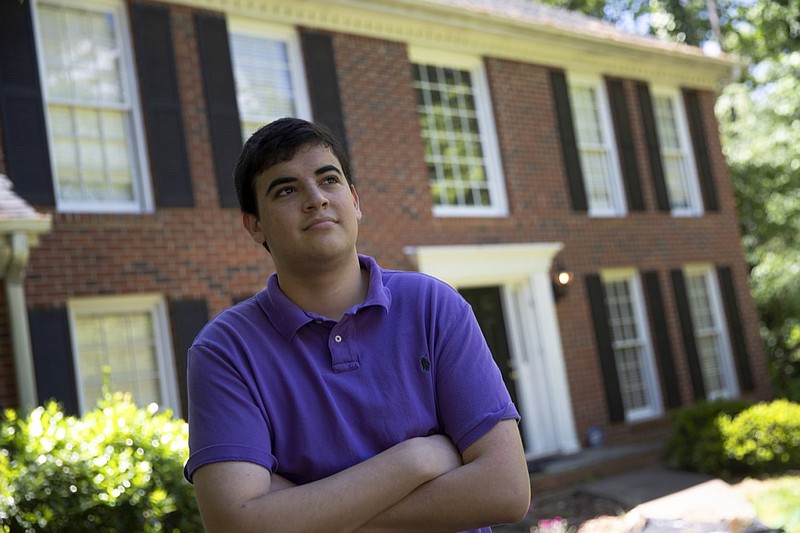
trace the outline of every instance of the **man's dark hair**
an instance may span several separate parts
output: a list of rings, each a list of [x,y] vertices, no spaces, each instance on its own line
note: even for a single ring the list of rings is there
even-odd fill
[[[300,148],[307,146],[323,146],[329,148],[338,160],[348,183],[352,183],[348,159],[342,145],[326,127],[297,118],[286,117],[274,121],[257,130],[245,143],[234,171],[234,178],[237,195],[242,213],[257,215],[257,203],[255,195],[255,177],[280,162],[291,160]]]

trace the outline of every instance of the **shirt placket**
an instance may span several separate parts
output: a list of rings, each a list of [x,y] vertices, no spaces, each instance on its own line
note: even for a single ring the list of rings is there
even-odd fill
[[[346,315],[331,329],[328,341],[328,345],[331,356],[331,361],[333,372],[343,372],[355,370],[359,368],[359,362],[355,347],[354,329],[351,326],[352,322],[352,318]]]

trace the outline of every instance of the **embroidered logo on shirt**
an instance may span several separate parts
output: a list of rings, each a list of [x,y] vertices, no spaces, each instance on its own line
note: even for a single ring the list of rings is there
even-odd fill
[[[429,372],[430,370],[430,362],[427,356],[421,356],[420,361],[421,369],[425,372]]]

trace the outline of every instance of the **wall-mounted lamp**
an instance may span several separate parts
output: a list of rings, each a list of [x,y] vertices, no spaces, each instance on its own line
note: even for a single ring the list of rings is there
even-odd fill
[[[559,262],[556,267],[552,281],[553,290],[555,299],[558,300],[567,295],[569,285],[573,279],[573,273],[561,262]]]

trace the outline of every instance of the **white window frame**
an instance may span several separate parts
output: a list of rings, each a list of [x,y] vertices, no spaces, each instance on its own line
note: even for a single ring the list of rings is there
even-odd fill
[[[680,151],[682,156],[686,174],[687,184],[688,207],[674,207],[667,182],[666,169],[667,167],[663,152],[664,148],[659,134],[659,144],[661,151],[664,173],[665,185],[672,215],[678,217],[698,217],[703,215],[704,211],[692,141],[688,125],[688,121],[684,102],[679,89],[674,87],[655,86],[652,90],[654,119],[658,121],[655,98],[666,98],[671,101],[680,145]]]
[[[708,333],[717,335],[719,351],[718,358],[719,372],[723,382],[723,390],[708,391],[705,374],[703,378],[707,401],[725,398],[736,398],[740,395],[728,328],[716,271],[713,265],[705,264],[694,264],[684,266],[683,273],[687,281],[687,298],[693,326],[693,331],[696,345],[699,345],[698,341],[700,336]],[[711,311],[715,322],[714,328],[708,332],[699,332],[693,315],[695,311],[692,307],[692,300],[688,285],[688,277],[701,276],[704,281]],[[699,362],[702,370],[702,361]],[[698,358],[702,355],[698,352]]]
[[[152,320],[156,360],[158,367],[161,402],[158,406],[162,409],[171,409],[176,416],[182,416],[177,386],[175,362],[172,345],[166,301],[161,294],[145,293],[132,295],[117,295],[72,298],[68,302],[68,311],[78,402],[80,412],[85,413],[93,408],[98,398],[86,398],[83,389],[76,319],[82,315],[113,314],[120,313],[143,312],[149,313]]]
[[[128,202],[102,201],[67,201],[60,199],[60,187],[54,155],[50,157],[57,212],[110,213],[150,213],[154,211],[154,203],[141,107],[139,96],[138,78],[133,55],[133,46],[127,11],[127,5],[119,0],[31,0],[35,35],[42,95],[45,115],[49,114],[48,107],[51,103],[61,103],[74,106],[80,102],[61,101],[48,97],[39,16],[39,4],[58,5],[88,11],[110,12],[114,15],[115,27],[120,47],[119,63],[122,86],[127,104],[124,108],[128,110],[129,140],[128,153],[131,163],[133,199]],[[48,145],[52,155],[54,146],[48,122],[46,121]],[[97,108],[96,104],[89,107]]]
[[[584,186],[587,192],[588,212],[589,216],[600,217],[612,217],[625,216],[627,211],[615,134],[609,106],[609,100],[605,84],[600,77],[572,73],[568,73],[568,90],[573,112],[573,122],[584,182]],[[572,92],[573,88],[585,88],[594,90],[595,102],[598,113],[598,126],[604,139],[603,144],[586,146],[581,140],[577,120],[577,111]],[[588,148],[606,153],[606,159],[608,178],[605,182],[605,187],[611,202],[611,206],[598,206],[592,199],[589,193],[587,169],[583,157],[583,152]]]
[[[638,272],[634,269],[613,269],[601,271],[600,276],[605,289],[605,283],[623,281],[628,283],[633,314],[638,332],[638,337],[635,344],[641,347],[640,363],[647,404],[647,407],[631,408],[624,406],[626,422],[636,422],[653,419],[659,417],[663,414],[663,405],[657,367],[655,362],[653,346],[650,336],[650,325],[645,308],[643,292]],[[614,339],[613,331],[609,331],[616,363],[617,351],[619,342]],[[607,300],[605,311],[609,311]],[[619,369],[617,370],[619,380]],[[620,389],[622,384],[620,379]]]
[[[228,27],[229,39],[232,39],[233,35],[243,35],[265,39],[279,40],[284,42],[286,47],[293,93],[293,101],[295,109],[295,117],[307,120],[312,120],[312,111],[308,91],[301,47],[297,31],[292,27],[273,24],[252,19],[247,19],[234,16],[228,16]],[[232,66],[234,67],[234,83],[236,83],[235,74],[235,59],[232,45],[230,45]],[[242,111],[240,110],[240,121],[243,129]],[[239,89],[237,85],[237,99]],[[282,117],[274,117],[273,120]],[[244,136],[243,141],[248,139]]]
[[[493,111],[487,76],[485,72],[482,57],[412,46],[409,49],[409,60],[411,64],[429,65],[452,69],[465,70],[470,71],[481,145],[490,201],[490,206],[469,206],[433,205],[433,215],[437,217],[504,217],[509,215],[507,196]]]

